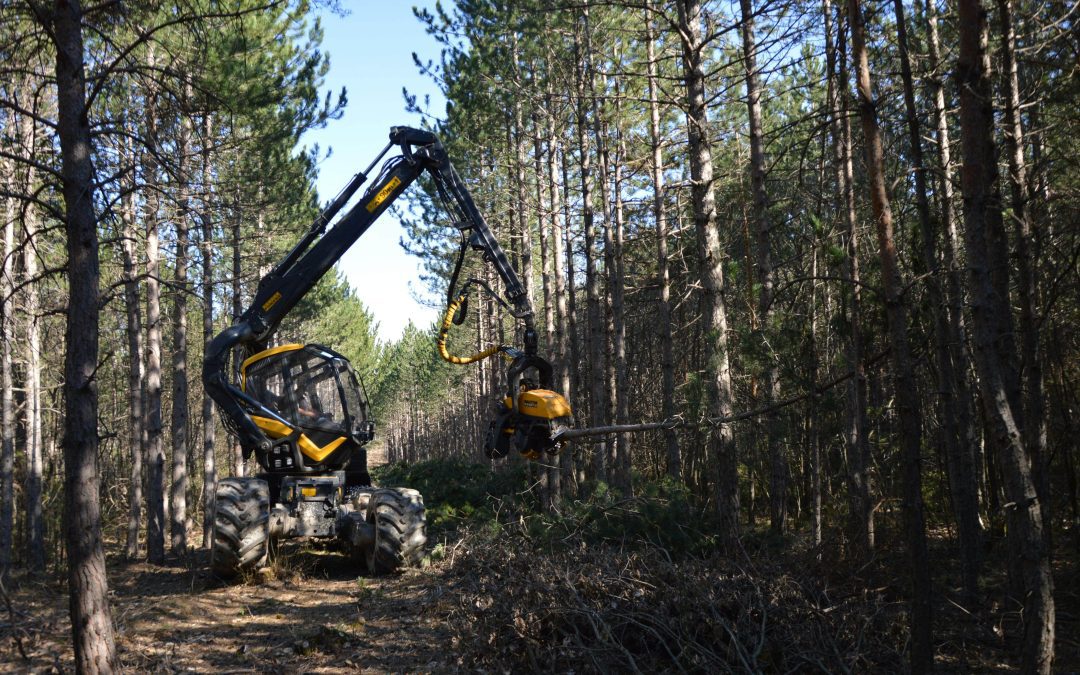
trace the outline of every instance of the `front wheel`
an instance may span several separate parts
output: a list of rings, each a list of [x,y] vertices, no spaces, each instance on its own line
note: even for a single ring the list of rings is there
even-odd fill
[[[367,522],[374,529],[374,544],[367,552],[366,559],[368,570],[375,575],[389,574],[409,566],[418,566],[422,559],[426,536],[425,510],[422,497],[418,491],[405,488],[381,488],[372,492],[366,510]]]
[[[243,571],[251,571],[264,564],[268,557],[269,547],[269,520],[270,502],[268,484],[262,479],[233,477],[220,480],[216,492],[213,547],[211,553],[211,567],[216,575],[230,579]]]

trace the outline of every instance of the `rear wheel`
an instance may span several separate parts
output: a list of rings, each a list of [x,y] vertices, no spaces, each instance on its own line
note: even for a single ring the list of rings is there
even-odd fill
[[[366,557],[368,569],[373,574],[388,574],[409,566],[420,565],[426,540],[425,512],[422,497],[418,491],[405,488],[382,488],[372,492],[367,509],[367,521],[374,529],[374,544],[368,551]]]
[[[214,526],[214,540],[211,556],[211,565],[215,574],[229,579],[243,571],[252,571],[267,561],[269,549],[269,516],[270,506],[269,489],[266,481],[254,478],[232,478],[219,480],[216,495],[216,504]]]

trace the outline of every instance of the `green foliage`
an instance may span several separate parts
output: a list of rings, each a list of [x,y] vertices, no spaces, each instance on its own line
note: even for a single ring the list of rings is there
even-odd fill
[[[624,499],[601,482],[586,500],[568,503],[559,516],[536,516],[528,520],[530,533],[555,547],[561,542],[605,542],[627,546],[656,546],[674,555],[703,555],[715,551],[718,542],[715,534],[719,529],[710,514],[695,499],[686,485],[665,478],[654,482],[638,482],[637,496]]]
[[[468,462],[459,458],[429,460],[412,464],[401,463],[381,466],[373,470],[373,478],[378,484],[404,486],[419,490],[424,497],[428,524],[436,529],[452,527],[463,522],[483,523],[496,521],[499,513],[505,509],[507,502],[516,503],[523,499],[528,500],[527,491],[528,484],[524,464],[513,466],[507,470],[495,472],[489,465]]]

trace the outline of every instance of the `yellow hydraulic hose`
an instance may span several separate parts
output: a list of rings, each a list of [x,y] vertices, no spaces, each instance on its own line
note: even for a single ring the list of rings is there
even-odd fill
[[[467,357],[458,357],[449,353],[446,346],[446,342],[452,323],[455,314],[467,295],[463,294],[449,303],[441,325],[436,343],[439,354],[446,361],[455,364],[462,365],[479,361],[499,353],[503,348],[499,345],[495,345]]]

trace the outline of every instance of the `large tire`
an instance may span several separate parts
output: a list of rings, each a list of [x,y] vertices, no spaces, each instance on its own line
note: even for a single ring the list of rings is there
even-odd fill
[[[419,565],[423,557],[423,551],[426,540],[425,508],[419,491],[405,488],[382,488],[374,491],[371,495],[366,514],[368,523],[374,528],[375,536],[374,545],[368,550],[366,558],[368,569],[372,574],[379,575],[392,573],[406,567]]]
[[[211,566],[216,575],[226,578],[231,578],[242,572],[254,570],[267,561],[269,549],[269,516],[270,506],[269,489],[266,481],[254,478],[240,478],[233,477],[219,480],[216,495],[213,547],[211,553]]]

